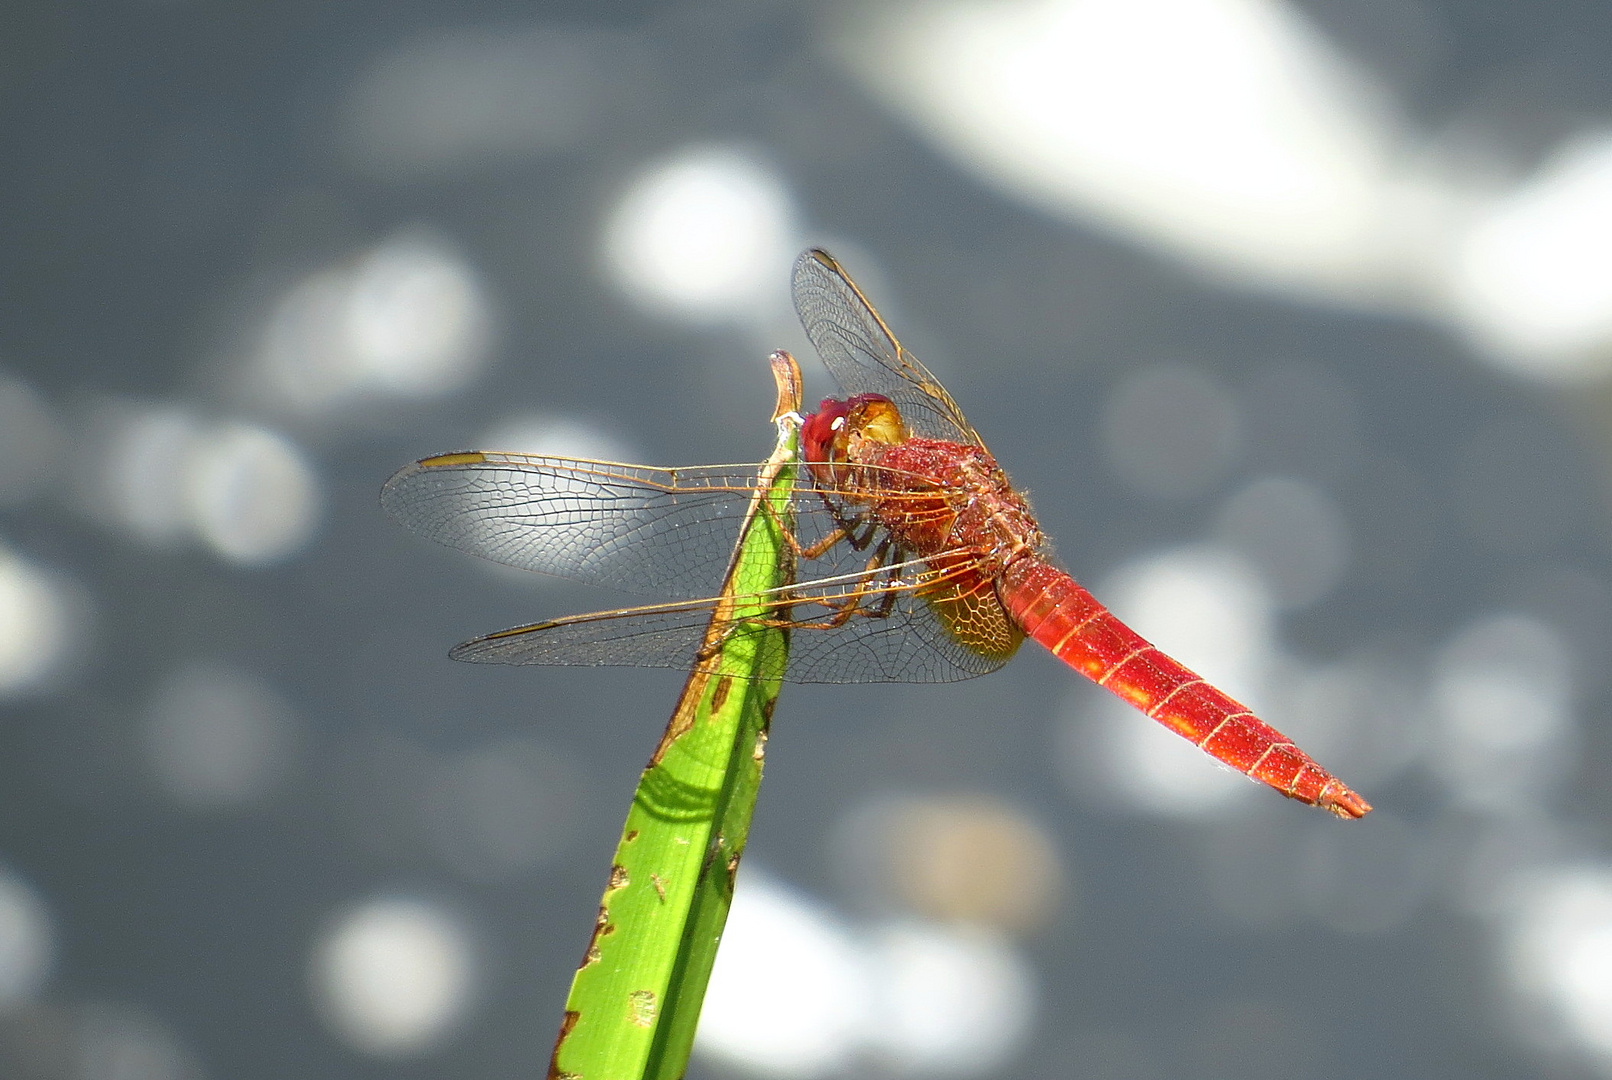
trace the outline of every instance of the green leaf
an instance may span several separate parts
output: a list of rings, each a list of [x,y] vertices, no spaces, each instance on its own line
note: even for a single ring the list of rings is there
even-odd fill
[[[790,494],[797,467],[797,426],[787,418],[779,423],[779,445],[763,470],[764,485],[752,507],[706,638],[709,660],[692,673],[662,738],[642,776],[629,811],[584,958],[573,981],[549,1073],[551,1080],[676,1080],[684,1074],[703,998],[731,901],[733,887],[760,784],[766,738],[788,651],[788,632],[760,622],[764,592],[792,584],[795,559],[788,537]],[[779,415],[798,409],[798,388],[791,405],[781,377]]]

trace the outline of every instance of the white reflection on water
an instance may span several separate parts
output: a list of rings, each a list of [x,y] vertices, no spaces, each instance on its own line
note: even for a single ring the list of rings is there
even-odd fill
[[[73,646],[83,644],[85,613],[70,580],[59,573],[41,567],[0,545],[0,697],[45,687],[73,657]]]
[[[1234,396],[1203,370],[1185,365],[1158,365],[1131,373],[1111,392],[1103,410],[1101,431],[1103,448],[1114,473],[1138,492],[1157,498],[1180,498],[1203,494],[1225,479],[1242,450],[1244,422]]]
[[[1535,175],[1484,209],[1459,246],[1450,285],[1455,313],[1493,362],[1519,374],[1560,382],[1599,377],[1612,368],[1612,176],[1612,135],[1602,130],[1569,142]]]
[[[954,0],[944,3],[900,3],[856,10],[843,39],[850,64],[863,81],[962,166],[1015,196],[1063,217],[1092,221],[1187,258],[1289,291],[1320,292],[1406,302],[1386,288],[1437,245],[1439,209],[1450,197],[1395,157],[1400,127],[1364,73],[1348,62],[1294,6],[1269,0]]]
[[[238,422],[230,422],[205,428],[192,444],[185,469],[185,499],[191,526],[202,541],[230,562],[255,567],[281,561],[299,552],[313,538],[322,510],[318,480],[312,466],[296,444],[276,431]]]
[[[648,310],[696,322],[746,321],[765,317],[774,301],[782,300],[791,262],[798,253],[794,200],[782,181],[753,155],[732,146],[691,147],[651,165],[633,181],[606,223],[603,239],[604,263],[615,283],[634,301]]]
[[[206,1073],[196,1055],[157,1017],[141,1007],[120,1003],[97,1003],[79,1008],[74,1019],[71,1076],[76,1080],[202,1080]]]
[[[59,419],[52,408],[33,387],[19,378],[0,371],[0,507],[19,504],[44,487],[56,468],[65,440]]]
[[[700,1020],[696,1052],[754,1075],[796,1079],[851,1074],[871,1064],[889,1075],[985,1076],[1007,1064],[1024,1044],[1033,1015],[1034,975],[1021,953],[996,933],[964,925],[895,921],[860,930],[847,925],[823,904],[750,870],[741,875]]]
[[[1537,875],[1519,886],[1518,903],[1505,935],[1505,978],[1523,1011],[1523,1023],[1544,1044],[1576,1049],[1605,1069],[1612,1068],[1612,874],[1604,865],[1580,864]]]
[[[871,932],[867,957],[873,995],[865,1033],[872,1058],[900,1076],[985,1076],[1009,1063],[1027,1039],[1034,1016],[1035,977],[1022,955],[1002,936],[981,929],[933,923],[897,922],[878,926]]]
[[[1569,647],[1555,628],[1529,615],[1498,614],[1481,618],[1461,629],[1444,645],[1433,663],[1434,745],[1428,761],[1454,801],[1463,806],[1499,813],[1526,813],[1548,802],[1562,781],[1577,739]]]
[[[1302,608],[1327,596],[1338,583],[1348,564],[1350,549],[1349,529],[1341,509],[1324,491],[1310,483],[1289,477],[1266,476],[1254,480],[1223,503],[1214,530],[1218,540],[1242,555],[1258,570],[1279,607]]]
[[[103,523],[127,531],[145,543],[160,547],[177,546],[188,534],[189,526],[184,487],[188,457],[204,422],[192,411],[179,405],[152,405],[130,402],[110,402],[94,410],[75,461],[76,485],[82,509]]]
[[[347,151],[359,165],[382,179],[443,173],[568,148],[588,132],[613,84],[632,70],[621,55],[628,42],[562,27],[500,28],[440,30],[409,41],[382,58],[356,82],[350,94],[343,132]]]
[[[268,313],[248,362],[245,386],[252,401],[315,419],[370,401],[433,399],[461,389],[479,374],[485,363],[493,334],[493,315],[478,274],[457,246],[430,229],[402,230],[357,257],[307,275],[283,292]]]
[[[226,560],[245,566],[263,566],[286,560],[304,549],[318,529],[323,509],[319,479],[311,461],[297,443],[272,428],[237,420],[209,421],[186,407],[121,401],[105,403],[94,410],[75,465],[78,504],[89,516],[156,548],[173,548],[198,540]]]
[[[276,790],[291,767],[297,739],[297,718],[275,690],[257,677],[226,664],[194,662],[171,671],[159,681],[147,705],[142,730],[145,752],[159,788],[177,804],[197,810],[230,810],[264,800]]]
[[[472,1006],[481,977],[472,932],[462,919],[440,904],[416,897],[383,896],[353,905],[334,916],[315,945],[310,972],[314,999],[332,1032],[354,1048],[379,1057],[406,1058],[426,1052],[450,1036]]]
[[[595,423],[578,417],[563,415],[528,413],[507,416],[495,422],[478,436],[474,445],[478,449],[623,462],[630,462],[636,459],[630,445]]]
[[[0,1012],[9,1011],[34,997],[43,985],[53,966],[54,938],[51,916],[43,898],[30,884],[9,870],[0,867]]]
[[[864,956],[850,928],[820,903],[747,867],[740,875],[700,1018],[694,1050],[712,1059],[756,1075],[783,1078],[814,1078],[844,1073],[854,1059],[871,1002]]]

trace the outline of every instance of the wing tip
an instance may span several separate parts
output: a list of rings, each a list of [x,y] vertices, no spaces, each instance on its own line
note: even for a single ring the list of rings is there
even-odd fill
[[[409,480],[430,469],[488,462],[488,455],[477,450],[436,455],[419,460],[403,467],[386,480],[379,493],[379,500],[383,509],[396,520],[403,523],[406,519],[402,499],[407,498],[401,492]]]
[[[486,453],[478,451],[471,451],[437,455],[420,460],[416,463],[416,467],[423,469],[446,467],[469,464],[478,464],[486,462],[488,458]]]
[[[795,266],[794,278],[798,281],[800,275],[814,263],[834,274],[843,276],[844,272],[836,258],[823,248],[811,247],[803,251],[796,261]]]
[[[488,639],[483,637],[459,643],[451,648],[447,654],[448,658],[453,661],[473,663],[482,663],[487,662],[481,648]]]

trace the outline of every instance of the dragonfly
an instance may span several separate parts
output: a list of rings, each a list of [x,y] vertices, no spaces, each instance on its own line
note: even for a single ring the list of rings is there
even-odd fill
[[[1362,817],[1371,805],[1250,710],[1133,631],[1057,564],[1028,504],[938,380],[897,338],[841,265],[824,250],[811,249],[794,264],[791,293],[804,330],[843,393],[800,419],[800,456],[786,535],[798,563],[793,584],[755,597],[765,626],[788,628],[792,645],[782,677],[793,682],[945,682],[983,675],[1006,664],[1026,638],[1231,768],[1291,798],[1348,819]],[[401,525],[425,538],[510,566],[663,598],[657,603],[536,622],[469,640],[450,651],[455,659],[489,663],[698,668],[710,658],[707,631],[735,542],[761,482],[756,464],[668,468],[507,452],[473,451],[428,457],[399,471],[383,487],[382,505]]]

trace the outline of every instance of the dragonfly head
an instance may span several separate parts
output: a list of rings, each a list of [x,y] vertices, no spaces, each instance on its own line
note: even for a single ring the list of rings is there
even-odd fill
[[[893,445],[904,441],[909,436],[896,404],[883,395],[869,393],[855,395],[846,400],[822,399],[818,412],[808,415],[801,429],[801,440],[804,456],[809,464],[833,464],[854,460],[854,449],[861,441]]]

